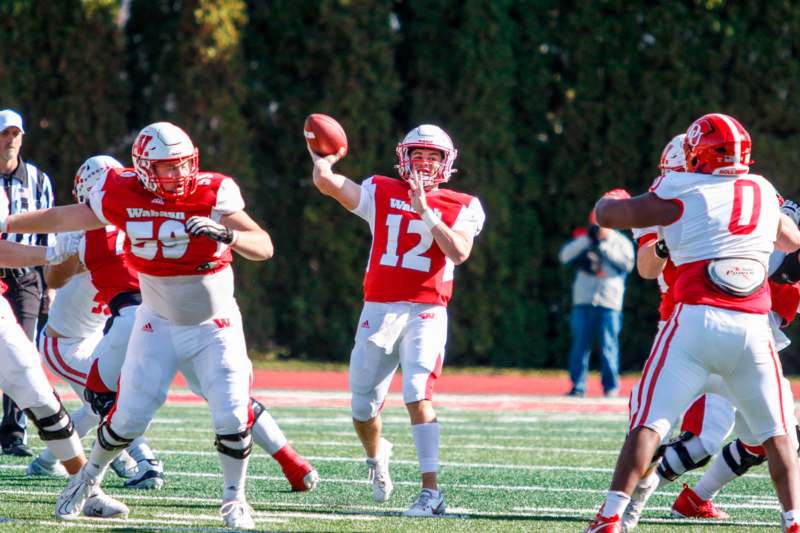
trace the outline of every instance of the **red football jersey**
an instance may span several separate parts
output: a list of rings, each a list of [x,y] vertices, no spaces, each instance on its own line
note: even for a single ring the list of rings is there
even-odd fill
[[[239,189],[231,178],[217,173],[202,172],[197,175],[197,188],[188,198],[178,201],[161,198],[142,188],[133,169],[111,169],[93,189],[90,198],[90,205],[100,220],[117,227],[127,233],[124,248],[129,265],[138,272],[154,276],[174,276],[215,273],[227,267],[232,259],[230,247],[205,237],[190,237],[186,232],[185,223],[191,216],[203,216],[218,220],[221,216],[242,210],[244,205]]]
[[[359,206],[352,211],[369,222],[373,237],[369,260],[364,280],[364,300],[375,302],[389,302],[402,301],[446,305],[452,294],[454,263],[447,258],[434,240],[430,231],[409,203],[409,186],[405,181],[382,176],[374,176],[362,182],[362,194]],[[437,189],[426,194],[429,207],[435,211],[446,225],[454,229],[476,235],[481,231],[486,216],[478,199],[472,196],[445,189]]]
[[[82,262],[90,273],[92,283],[97,290],[101,301],[108,303],[118,294],[126,292],[139,291],[139,281],[137,272],[129,265],[124,252],[124,246],[126,239],[125,233],[114,226],[108,226],[104,228],[85,232],[83,245],[80,250]]]

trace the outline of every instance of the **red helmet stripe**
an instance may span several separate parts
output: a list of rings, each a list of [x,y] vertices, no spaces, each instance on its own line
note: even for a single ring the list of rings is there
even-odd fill
[[[722,119],[725,124],[727,125],[731,132],[734,140],[734,164],[737,165],[741,163],[741,144],[742,138],[741,134],[736,126],[730,119],[730,117],[722,114],[718,114],[717,116]]]

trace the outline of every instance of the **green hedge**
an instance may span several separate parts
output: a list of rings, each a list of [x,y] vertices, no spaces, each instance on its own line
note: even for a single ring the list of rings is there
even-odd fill
[[[662,146],[699,114],[718,110],[738,117],[753,134],[756,171],[771,177],[785,196],[797,196],[800,64],[796,61],[800,12],[788,1],[571,2],[507,0],[319,0],[314,2],[234,0],[134,1],[126,14],[111,0],[47,2],[9,0],[0,4],[0,31],[13,46],[0,46],[0,106],[20,109],[28,123],[24,154],[55,177],[60,202],[68,201],[73,171],[85,156],[106,151],[128,161],[128,148],[137,129],[154,120],[172,120],[188,130],[200,147],[202,167],[238,177],[251,213],[273,234],[277,256],[267,264],[237,263],[239,294],[251,348],[303,358],[346,360],[360,306],[361,279],[370,242],[367,225],[313,189],[301,128],[305,115],[318,111],[338,117],[349,135],[350,153],[338,170],[359,180],[373,173],[394,175],[394,146],[407,130],[421,122],[437,122],[450,132],[460,152],[452,188],[479,195],[489,218],[468,262],[457,269],[448,352],[449,363],[525,367],[563,367],[569,345],[568,319],[571,272],[557,263],[557,249],[584,220],[599,193],[614,186],[642,192],[652,179]],[[656,286],[632,276],[629,282],[622,339],[622,368],[637,369],[647,354],[657,319]]]

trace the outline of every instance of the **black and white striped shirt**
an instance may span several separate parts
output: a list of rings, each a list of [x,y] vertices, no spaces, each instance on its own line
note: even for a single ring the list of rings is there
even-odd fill
[[[14,172],[10,174],[0,174],[0,186],[4,187],[6,193],[9,199],[10,214],[17,214],[47,208],[54,207],[54,196],[50,178],[43,172],[30,163],[25,163],[20,157],[19,164]],[[2,234],[3,239],[30,245],[45,245],[54,243],[54,235],[20,234],[13,233],[9,234]]]

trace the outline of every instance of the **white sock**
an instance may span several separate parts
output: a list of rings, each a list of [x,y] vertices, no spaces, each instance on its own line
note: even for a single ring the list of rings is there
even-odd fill
[[[46,446],[53,456],[57,458],[61,461],[65,461],[83,455],[83,449],[78,436],[73,430],[67,438],[45,441]],[[36,419],[41,420],[53,416],[62,409],[61,404],[53,397],[54,406],[53,404],[40,407],[31,407],[30,410]],[[67,428],[71,420],[69,416],[64,416],[52,425],[41,428],[42,431],[46,431],[53,432]]]
[[[58,463],[58,458],[51,452],[49,448],[45,448],[39,455],[37,460],[47,466],[52,467],[57,461]]]
[[[245,501],[245,487],[247,467],[249,458],[241,459],[235,458],[219,452],[220,463],[222,468],[224,482],[223,491],[223,501],[227,501],[236,500]],[[221,441],[228,447],[234,449],[245,449],[251,441],[249,435],[246,439],[233,441],[229,440]]]
[[[265,409],[258,417],[251,428],[251,435],[255,444],[266,451],[272,456],[287,444],[287,439],[271,415]]]
[[[781,513],[782,523],[784,528],[788,528],[792,526],[798,522],[798,518],[800,518],[800,510],[796,509],[791,510],[787,511]]]
[[[738,476],[725,459],[726,451],[737,465],[742,466],[743,461],[739,450],[738,441],[732,441],[723,447],[723,452],[719,456],[704,474],[695,486],[694,490],[701,499],[706,500],[713,499],[725,485]]]
[[[149,444],[143,436],[141,436],[133,440],[130,445],[125,449],[128,453],[137,463],[144,460],[154,460],[155,456]]]
[[[92,411],[90,407],[84,404],[82,407],[70,414],[74,425],[75,430],[79,437],[83,437],[89,433],[92,429],[98,425],[100,421],[100,417]]]
[[[99,442],[99,438],[95,440],[87,463],[84,468],[85,476],[90,479],[98,479],[102,481],[108,466],[122,451],[126,442],[118,440],[112,437],[104,425],[98,430],[103,432],[103,439],[112,445],[121,447],[110,450],[103,448]]]
[[[416,449],[421,473],[438,472],[439,462],[440,427],[437,421],[432,423],[420,424],[411,426],[412,433]]]
[[[608,491],[606,499],[600,510],[600,514],[605,517],[622,516],[630,501],[630,497],[621,491]]]

